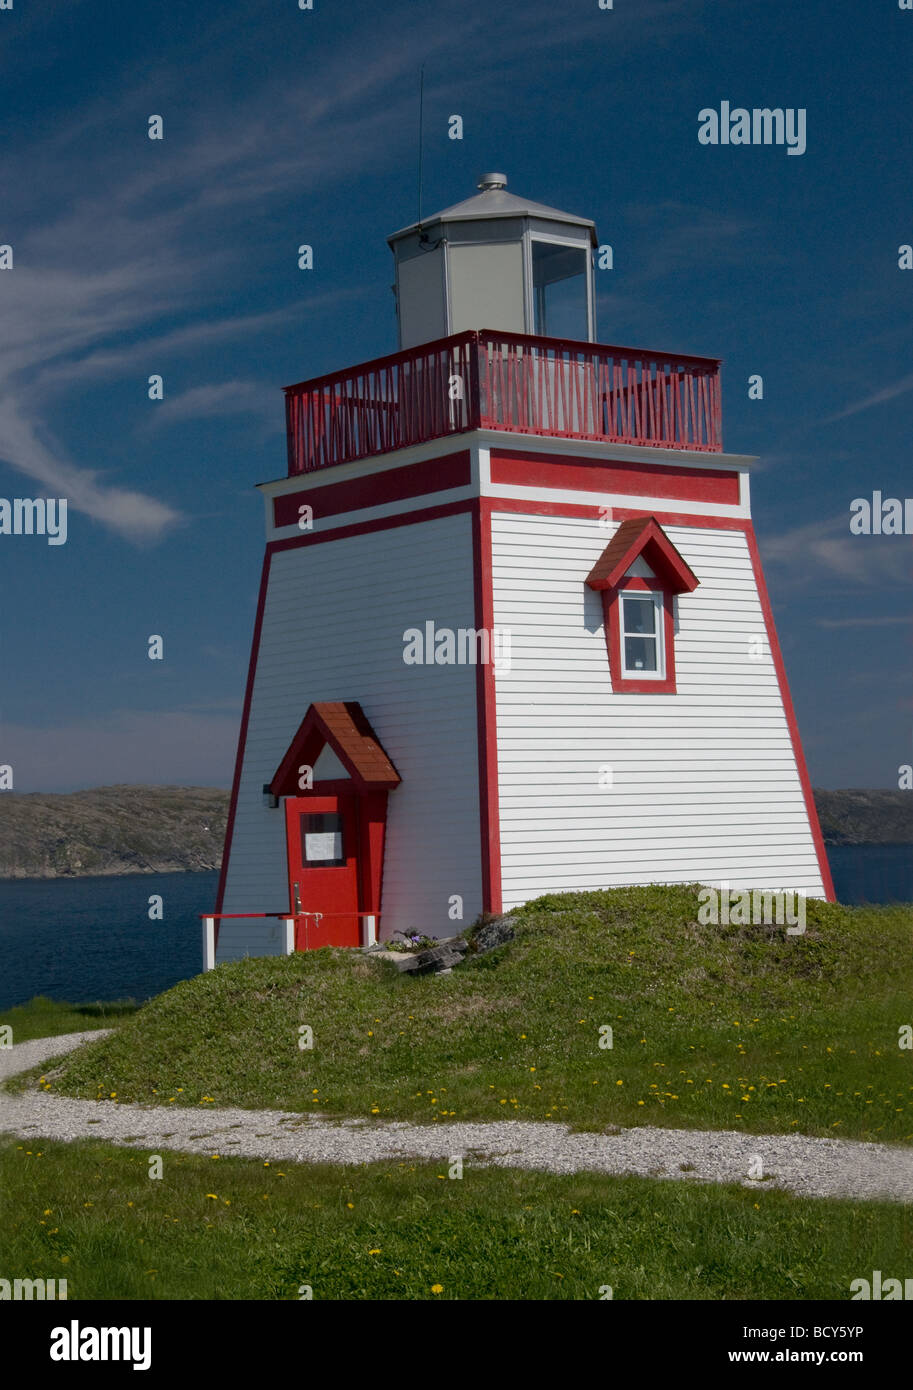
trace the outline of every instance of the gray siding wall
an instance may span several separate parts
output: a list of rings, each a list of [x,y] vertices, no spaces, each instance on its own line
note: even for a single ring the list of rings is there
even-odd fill
[[[432,619],[438,627],[474,627],[471,517],[463,514],[279,552],[272,560],[223,907],[224,912],[280,912],[288,909],[288,884],[283,811],[265,808],[260,788],[272,777],[310,703],[329,700],[358,700],[403,780],[389,796],[381,934],[412,927],[437,935],[448,935],[460,925],[448,917],[448,898],[459,894],[464,900],[464,921],[471,921],[482,908],[476,686],[473,665],[406,665],[403,660],[403,631]],[[217,961],[280,951],[282,942],[275,924],[246,919],[221,923]]]

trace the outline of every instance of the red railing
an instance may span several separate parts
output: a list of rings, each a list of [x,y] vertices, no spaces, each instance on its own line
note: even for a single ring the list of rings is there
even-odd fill
[[[655,353],[644,350],[482,330],[463,333],[286,388],[289,476],[479,428],[498,429],[516,433],[717,452],[722,449],[719,359]]]

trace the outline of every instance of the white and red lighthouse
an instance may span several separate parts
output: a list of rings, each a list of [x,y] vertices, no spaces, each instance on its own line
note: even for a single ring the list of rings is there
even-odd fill
[[[483,910],[503,911],[544,893],[647,883],[695,882],[834,896],[751,523],[748,458],[722,452],[719,360],[602,345],[594,341],[594,223],[512,195],[501,175],[489,175],[475,197],[393,235],[400,345],[398,353],[287,388],[288,476],[261,486],[266,506],[266,550],[219,893],[217,961],[329,944],[356,945],[406,929],[448,936]]]

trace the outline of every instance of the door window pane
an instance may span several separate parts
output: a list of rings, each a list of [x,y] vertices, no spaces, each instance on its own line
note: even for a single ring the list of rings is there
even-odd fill
[[[343,817],[336,813],[300,814],[301,857],[304,867],[344,865],[346,861],[343,840]]]

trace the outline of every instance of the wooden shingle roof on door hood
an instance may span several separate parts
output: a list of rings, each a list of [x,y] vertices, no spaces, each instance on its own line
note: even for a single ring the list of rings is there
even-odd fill
[[[270,792],[276,796],[296,795],[300,789],[298,779],[301,765],[313,766],[324,746],[330,747],[348,772],[356,791],[391,790],[402,781],[357,701],[332,701],[312,703],[306,713],[269,785]]]

